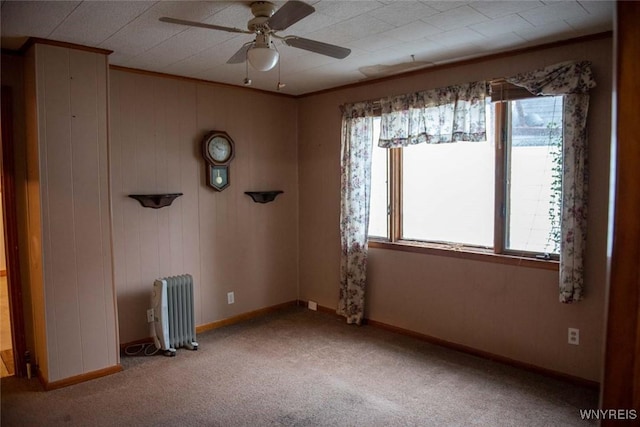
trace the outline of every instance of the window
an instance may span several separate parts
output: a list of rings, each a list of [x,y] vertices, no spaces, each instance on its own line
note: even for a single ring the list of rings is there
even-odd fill
[[[562,160],[561,150],[562,134],[562,97],[536,97],[509,102],[509,112],[506,163],[506,185],[505,210],[506,222],[505,249],[518,251],[554,254],[559,253],[559,231]]]
[[[386,238],[389,234],[389,194],[388,169],[389,165],[388,160],[388,150],[377,145],[380,132],[380,119],[375,117],[372,142],[373,146],[372,155],[371,190],[369,224],[369,236],[381,238]]]
[[[493,243],[494,143],[487,141],[481,142],[463,142],[440,144],[421,144],[403,148],[402,179],[403,186],[402,199],[402,239],[463,244],[473,246],[491,247]]]
[[[388,241],[398,243],[429,243],[456,249],[460,248],[527,257],[556,258],[559,251],[559,214],[562,167],[562,96],[529,98],[494,103],[488,108],[487,141],[432,144],[422,144],[390,149],[379,148],[374,142],[372,161],[371,209],[369,236],[375,241]],[[374,141],[378,141],[379,123],[379,119],[374,130]]]

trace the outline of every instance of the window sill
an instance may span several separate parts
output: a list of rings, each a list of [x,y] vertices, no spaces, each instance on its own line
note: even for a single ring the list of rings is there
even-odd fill
[[[473,260],[477,261],[494,263],[541,269],[555,271],[559,271],[559,261],[551,260],[542,260],[534,258],[524,257],[494,253],[489,250],[471,248],[469,247],[452,247],[439,244],[407,241],[393,242],[374,240],[369,240],[368,244],[369,248],[383,249],[425,254]]]

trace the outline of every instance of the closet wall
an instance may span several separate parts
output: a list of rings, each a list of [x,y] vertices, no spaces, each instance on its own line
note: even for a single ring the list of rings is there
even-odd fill
[[[27,170],[29,261],[36,347],[36,360],[45,383],[51,385],[60,380],[117,368],[119,359],[113,274],[109,193],[107,129],[107,52],[96,52],[36,43],[28,49],[25,67],[25,88],[27,104]]]

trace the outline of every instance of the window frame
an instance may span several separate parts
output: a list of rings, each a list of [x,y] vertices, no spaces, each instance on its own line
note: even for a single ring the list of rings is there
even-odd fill
[[[507,146],[510,129],[509,101],[535,97],[531,93],[518,91],[517,96],[511,91],[509,97],[493,102],[495,110],[495,143],[494,234],[493,249],[461,244],[411,240],[402,238],[402,204],[403,148],[389,148],[387,158],[388,238],[372,236],[368,240],[369,247],[460,258],[495,263],[559,271],[559,256],[552,253],[548,259],[541,253],[506,249],[507,205],[507,183],[506,176],[508,164],[508,153]]]

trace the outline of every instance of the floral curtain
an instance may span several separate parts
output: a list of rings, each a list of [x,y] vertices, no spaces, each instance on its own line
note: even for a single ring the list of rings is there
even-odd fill
[[[364,102],[342,106],[341,175],[341,199],[340,222],[341,245],[340,284],[339,300],[337,313],[346,317],[348,323],[360,324],[364,316],[364,302],[368,246],[367,241],[369,214],[373,128],[373,102]]]
[[[381,104],[382,113],[379,146],[385,148],[391,148],[423,143],[442,143],[458,141],[481,141],[486,139],[486,130],[485,99],[489,91],[486,81],[471,83],[424,91],[382,99]]]
[[[586,243],[587,221],[587,189],[588,183],[586,122],[589,100],[588,90],[595,86],[589,61],[581,62],[564,62],[531,72],[521,74],[507,79],[511,83],[525,88],[535,95],[564,95],[563,120],[564,125],[563,144],[562,206],[561,215],[560,276],[560,301],[566,303],[582,300],[584,281],[584,254]]]

